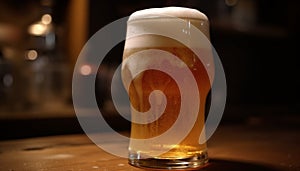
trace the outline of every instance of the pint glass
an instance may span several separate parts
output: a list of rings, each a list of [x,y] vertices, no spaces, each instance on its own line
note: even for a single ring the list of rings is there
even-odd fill
[[[177,7],[168,7],[164,8],[156,8],[137,11],[130,16],[127,23],[127,36],[124,49],[122,67],[122,79],[125,87],[128,93],[131,105],[131,117],[132,121],[129,148],[129,163],[134,166],[167,169],[185,169],[202,167],[207,163],[208,159],[206,144],[199,144],[200,134],[204,132],[204,116],[206,99],[211,87],[211,82],[214,72],[214,68],[211,50],[209,46],[204,45],[201,41],[205,39],[209,40],[209,25],[207,17],[202,13],[197,10],[193,9]],[[204,35],[204,39],[193,39],[198,36],[197,31]]]

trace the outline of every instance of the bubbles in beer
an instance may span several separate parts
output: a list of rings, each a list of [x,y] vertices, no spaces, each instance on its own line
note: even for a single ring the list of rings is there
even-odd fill
[[[130,98],[132,119],[131,136],[129,148],[130,154],[138,154],[141,158],[156,157],[169,158],[173,156],[187,158],[196,155],[202,155],[206,150],[206,144],[199,144],[199,139],[202,129],[204,129],[204,111],[206,97],[211,87],[211,84],[214,73],[214,68],[210,44],[204,41],[199,41],[199,30],[204,35],[203,40],[209,38],[207,17],[202,13],[196,10],[183,8],[172,7],[170,8],[163,8],[143,10],[132,14],[128,20],[127,33],[123,57],[122,72],[123,81]],[[152,93],[159,90],[162,95],[151,98]],[[166,103],[161,105],[160,101]]]

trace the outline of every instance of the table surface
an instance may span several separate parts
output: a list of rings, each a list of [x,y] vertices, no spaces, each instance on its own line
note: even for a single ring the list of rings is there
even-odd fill
[[[278,126],[264,127],[253,125],[221,125],[217,130],[208,143],[209,156],[210,160],[209,165],[199,170],[221,170],[236,171],[259,170],[274,171],[289,170],[293,171],[300,170],[300,150],[299,146],[300,142],[299,131],[298,127],[284,127]],[[56,171],[95,171],[99,170],[104,171],[133,171],[144,170],[129,165],[126,158],[122,158],[114,156],[102,150],[96,145],[84,134],[78,134],[74,135],[63,135],[12,140],[0,141],[0,171],[17,171],[21,170],[36,171],[34,170],[45,171],[51,170]],[[100,136],[109,140],[110,135],[106,133],[101,133]],[[118,142],[114,143],[107,141],[119,149]]]

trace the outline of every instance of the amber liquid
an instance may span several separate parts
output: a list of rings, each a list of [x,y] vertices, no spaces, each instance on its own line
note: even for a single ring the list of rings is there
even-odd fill
[[[179,43],[175,43],[174,46],[165,47],[163,46],[158,47],[152,46],[148,48],[124,48],[123,59],[124,60],[134,53],[144,50],[151,49],[156,49],[166,51],[174,55],[186,64],[196,80],[198,87],[198,92],[191,92],[194,94],[198,93],[200,98],[199,110],[195,123],[192,127],[191,131],[186,133],[182,141],[177,144],[163,144],[159,142],[152,143],[138,142],[131,140],[129,146],[129,163],[136,166],[140,166],[160,168],[168,168],[170,163],[176,164],[171,168],[185,168],[183,160],[189,162],[188,167],[199,167],[206,163],[208,159],[206,148],[206,144],[199,144],[199,139],[202,129],[204,129],[204,118],[206,98],[211,87],[208,73],[201,61],[192,50]],[[134,77],[132,76],[128,91],[131,105],[139,112],[146,112],[152,107],[149,102],[149,94],[155,90],[161,90],[166,98],[167,104],[163,114],[156,120],[147,124],[131,123],[131,138],[138,139],[149,139],[161,135],[171,128],[178,117],[180,109],[181,99],[179,88],[174,79],[169,75],[161,71],[155,70],[147,70]],[[204,56],[212,52],[209,49],[196,48],[199,53]],[[122,72],[134,70],[133,65],[123,65]],[[143,60],[147,58],[151,58],[151,56],[138,56],[139,60]],[[165,61],[163,65],[167,66],[172,65],[172,61]],[[167,38],[156,36],[158,40],[165,39],[163,40],[171,41]],[[164,152],[158,156],[153,157],[155,153],[160,151]],[[160,105],[162,99],[157,99],[155,105]],[[189,117],[188,109],[184,114],[184,116]],[[136,116],[135,110],[132,110],[132,117]],[[157,40],[153,37],[148,37],[152,40]],[[154,111],[151,115],[158,115]],[[177,70],[181,70],[182,68],[178,66]],[[137,65],[142,62],[136,61]],[[191,84],[187,82],[183,84]],[[160,41],[154,41],[159,43]]]
[[[177,118],[180,110],[180,106],[181,98],[178,86],[172,77],[161,71],[155,70],[146,70],[133,79],[129,87],[128,94],[132,105],[137,111],[142,112],[148,111],[150,107],[149,98],[150,93],[155,90],[161,90],[165,95],[167,99],[167,104],[164,113],[156,121],[146,124],[142,124],[132,123],[131,128],[131,138],[140,139],[146,139],[154,137],[164,133],[166,131],[173,125]],[[151,155],[154,150],[164,150],[161,148],[168,148],[172,147],[172,149],[156,157],[160,159],[182,159],[191,157],[199,154],[206,153],[206,144],[199,144],[199,137],[204,125],[204,120],[205,104],[206,98],[211,86],[207,72],[201,61],[197,57],[190,49],[178,46],[180,47],[157,47],[155,48],[151,47],[151,49],[160,49],[171,53],[179,58],[188,66],[196,81],[198,86],[198,92],[192,92],[195,93],[200,93],[200,107],[197,119],[192,129],[182,141],[178,144],[149,144],[152,148],[147,150],[143,149],[144,144],[142,145],[135,142],[130,142],[129,149],[130,153],[138,153],[140,158],[146,158]],[[135,48],[131,49],[125,49],[123,58],[125,59],[132,54],[139,51],[147,49],[148,48]],[[140,56],[138,60],[143,60],[143,58],[151,58],[151,56]],[[172,65],[171,61],[167,61],[162,65]],[[157,99],[156,103],[160,106],[161,100]],[[123,70],[130,70],[130,68],[123,67]],[[188,116],[189,112],[184,114]],[[179,71],[182,68],[178,68]],[[198,50],[201,51],[200,47]]]

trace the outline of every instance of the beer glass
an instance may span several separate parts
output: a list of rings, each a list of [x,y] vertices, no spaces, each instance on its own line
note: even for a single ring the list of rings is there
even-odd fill
[[[129,164],[139,167],[166,169],[185,169],[202,167],[208,162],[208,158],[206,144],[199,144],[200,134],[204,132],[204,117],[206,98],[211,88],[211,82],[214,72],[214,68],[211,50],[209,46],[204,45],[202,41],[195,41],[196,31],[200,32],[204,35],[205,39],[209,40],[209,25],[207,17],[202,13],[194,9],[178,7],[167,7],[163,8],[157,8],[147,9],[135,12],[129,17],[127,24],[127,36],[123,53],[122,72],[122,77],[123,83],[128,93],[131,105],[131,117],[132,121],[129,148]]]

